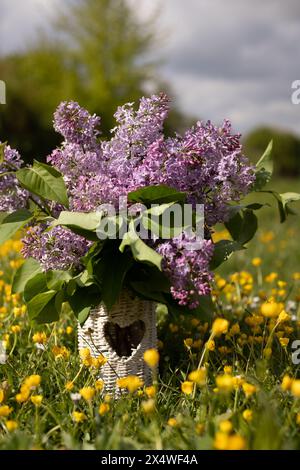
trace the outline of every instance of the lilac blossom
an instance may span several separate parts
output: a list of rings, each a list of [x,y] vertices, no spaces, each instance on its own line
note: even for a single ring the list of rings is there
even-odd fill
[[[227,208],[231,202],[237,201],[249,191],[254,180],[254,172],[243,153],[239,134],[232,133],[230,122],[226,119],[221,127],[214,126],[211,122],[199,122],[182,136],[178,135],[166,139],[163,132],[163,125],[169,111],[169,98],[161,94],[141,99],[136,111],[132,102],[119,107],[115,115],[117,125],[112,131],[112,139],[100,141],[98,127],[101,119],[93,115],[74,102],[60,104],[54,116],[54,127],[65,139],[60,148],[54,150],[47,161],[62,173],[67,186],[71,210],[87,212],[94,211],[102,204],[113,203],[117,209],[120,196],[127,196],[128,192],[150,185],[165,184],[186,193],[188,203],[205,205],[206,238],[210,238],[211,227],[216,223],[225,221],[228,214]],[[163,268],[171,283],[171,294],[180,304],[195,308],[198,304],[200,297],[209,293],[212,276],[208,266],[213,253],[213,242],[203,239],[198,250],[190,251],[188,246],[192,239],[189,235],[183,234],[171,240],[155,242],[156,249],[163,257]],[[47,232],[44,227],[32,227],[24,240],[24,256],[32,256],[40,261],[44,270],[80,268],[80,257],[84,255],[90,246],[90,242],[66,229],[57,227]]]
[[[133,181],[133,174],[139,167],[143,165],[143,160],[146,155],[148,147],[159,138],[162,133],[164,120],[166,119],[169,108],[169,98],[164,94],[154,95],[149,98],[142,98],[138,109],[135,113],[132,102],[118,108],[115,116],[118,125],[112,130],[113,136],[110,141],[104,141],[102,145],[103,155],[108,164],[108,172],[115,182],[120,188],[122,194],[134,188]]]
[[[70,143],[82,145],[86,146],[89,149],[93,148],[96,144],[97,137],[99,134],[98,127],[100,123],[100,118],[94,114],[93,116],[86,110],[80,106],[77,102],[72,101],[68,102],[62,102],[58,107],[54,115],[54,129],[58,132]]]
[[[206,223],[211,226],[218,222],[226,221],[228,204],[233,201],[237,201],[248,192],[254,180],[254,172],[247,159],[242,153],[239,134],[231,134],[231,124],[226,119],[220,128],[213,125],[210,121],[206,123],[198,122],[195,127],[187,131],[183,137],[176,136],[165,140],[161,137],[149,147],[143,163],[133,176],[137,185],[144,186],[150,184],[166,184],[187,193],[187,202],[205,204]]]
[[[199,303],[199,297],[210,293],[210,286],[213,276],[209,269],[209,263],[213,253],[213,243],[209,240],[198,240],[199,246],[197,250],[190,250],[189,244],[197,241],[194,235],[190,235],[183,233],[183,234],[161,244],[156,250],[163,256],[162,268],[169,279],[171,283],[171,293],[173,298],[177,300],[179,305],[185,306],[187,305],[192,309],[197,307]]]
[[[8,174],[13,170],[19,169],[23,163],[19,153],[8,145],[6,145],[4,149],[4,162],[0,166],[0,211],[9,213],[26,207],[28,198],[28,193],[25,189],[21,188],[14,174]]]
[[[54,227],[53,229],[47,230],[48,227],[44,224],[35,226],[28,229],[25,236],[22,240],[23,246],[22,253],[25,258],[32,257],[39,261],[44,271],[55,270],[82,269],[81,259],[87,252],[91,244],[85,238],[74,233],[68,229],[61,227]]]

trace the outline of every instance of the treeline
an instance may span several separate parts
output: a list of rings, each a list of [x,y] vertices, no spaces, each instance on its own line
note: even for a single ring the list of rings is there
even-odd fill
[[[19,53],[0,57],[0,78],[7,83],[7,106],[0,106],[0,140],[7,140],[13,146],[19,149],[26,162],[35,159],[43,160],[60,141],[60,137],[54,132],[52,125],[53,112],[62,100],[75,100],[90,111],[101,116],[101,128],[104,136],[108,135],[110,130],[115,124],[112,116],[118,105],[138,100],[142,95],[160,91],[171,93],[167,84],[162,82],[157,71],[157,64],[150,60],[152,49],[159,47],[154,20],[142,21],[137,16],[126,0],[65,0],[60,7],[48,33],[40,33],[31,45]],[[253,131],[244,140],[245,152],[254,161],[262,153],[270,139],[274,139],[274,156],[277,174],[285,176],[298,176],[300,172],[300,140],[298,136],[268,128],[261,128]],[[175,108],[172,102],[172,111],[167,122],[166,133],[181,132],[195,121],[193,117],[184,115]]]

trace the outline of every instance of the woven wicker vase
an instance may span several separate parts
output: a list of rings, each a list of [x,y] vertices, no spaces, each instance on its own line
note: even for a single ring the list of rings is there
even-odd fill
[[[142,356],[147,349],[157,347],[157,336],[155,306],[154,302],[146,301],[137,297],[133,297],[128,291],[124,290],[121,294],[118,303],[108,312],[103,304],[91,311],[90,315],[83,327],[78,326],[78,337],[79,349],[88,347],[90,349],[92,356],[97,357],[102,354],[107,358],[107,363],[100,369],[100,377],[104,382],[104,392],[112,394],[116,397],[120,395],[121,391],[116,384],[116,379],[132,375],[136,375],[142,379],[146,385],[151,384],[151,371],[144,361]]]

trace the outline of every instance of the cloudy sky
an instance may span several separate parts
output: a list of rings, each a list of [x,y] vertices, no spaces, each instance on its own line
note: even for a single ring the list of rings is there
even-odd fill
[[[300,79],[300,0],[128,0],[142,17],[146,17],[157,8],[159,13],[156,27],[161,38],[161,44],[153,54],[159,58],[165,58],[160,73],[169,81],[173,88],[177,104],[194,116],[219,122],[225,117],[232,119],[235,128],[244,132],[258,125],[265,124],[293,130],[300,135],[300,105],[293,105],[291,101],[291,85],[294,80]],[[0,0],[0,52],[7,52],[21,48],[32,38],[36,28],[47,26],[47,17],[57,11],[62,0]]]

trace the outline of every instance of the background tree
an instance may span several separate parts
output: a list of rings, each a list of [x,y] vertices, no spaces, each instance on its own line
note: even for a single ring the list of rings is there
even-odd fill
[[[273,148],[273,156],[275,164],[274,166],[277,175],[282,176],[295,177],[300,175],[300,141],[299,137],[291,133],[282,131],[281,130],[265,127],[254,129],[245,139],[244,144],[245,154],[251,158],[255,162],[265,149],[269,141],[272,139],[274,143]]]
[[[66,4],[64,10],[60,11],[50,34],[41,36],[25,53],[6,56],[0,59],[0,77],[7,82],[7,105],[0,108],[0,132],[1,140],[7,140],[19,149],[27,160],[46,156],[59,139],[52,129],[52,115],[61,100],[74,100],[101,116],[103,134],[107,134],[109,129],[114,126],[112,115],[117,106],[125,102],[138,100],[144,92],[150,80],[155,89],[154,66],[146,59],[154,41],[153,21],[141,22],[125,0],[69,0]]]

